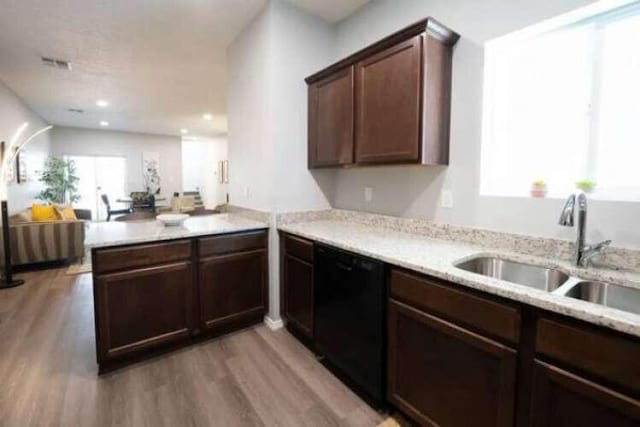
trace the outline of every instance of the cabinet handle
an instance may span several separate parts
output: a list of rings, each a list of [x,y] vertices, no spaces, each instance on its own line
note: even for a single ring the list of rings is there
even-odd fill
[[[335,263],[337,264],[338,268],[339,268],[348,272],[352,271],[353,267],[351,266],[346,265],[340,262]]]

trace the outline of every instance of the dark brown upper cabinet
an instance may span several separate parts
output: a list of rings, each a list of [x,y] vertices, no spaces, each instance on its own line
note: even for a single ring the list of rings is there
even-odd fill
[[[309,146],[308,155],[309,167],[324,167],[346,165],[353,163],[354,123],[354,76],[353,65],[346,68],[341,69],[318,81],[309,85],[308,89],[309,105],[309,117],[308,130]]]
[[[452,51],[459,36],[431,18],[427,18],[387,37],[305,79],[309,87],[309,168],[362,165],[405,164],[448,165],[449,160],[449,145]]]
[[[396,162],[418,162],[420,158],[420,135],[422,103],[421,85],[422,77],[422,52],[423,36],[417,36],[397,44],[356,64],[357,84],[356,158],[357,164]]]

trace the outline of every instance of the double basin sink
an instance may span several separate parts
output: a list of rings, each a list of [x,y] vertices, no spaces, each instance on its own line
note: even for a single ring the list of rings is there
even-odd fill
[[[622,286],[606,282],[585,280],[571,276],[559,270],[536,265],[526,264],[497,258],[484,256],[457,263],[454,267],[470,272],[550,292],[556,294],[605,306],[633,313],[640,314],[640,289]]]

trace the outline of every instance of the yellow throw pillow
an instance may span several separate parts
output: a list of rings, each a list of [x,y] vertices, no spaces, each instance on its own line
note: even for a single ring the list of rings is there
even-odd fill
[[[56,209],[58,217],[62,220],[77,220],[77,218],[75,212],[72,207],[68,206],[56,206]]]
[[[55,221],[59,219],[59,218],[54,207],[49,205],[40,205],[34,203],[32,206],[32,221]]]

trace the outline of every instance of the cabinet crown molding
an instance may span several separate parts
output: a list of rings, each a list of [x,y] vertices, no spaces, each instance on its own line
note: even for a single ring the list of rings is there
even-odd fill
[[[401,41],[416,35],[423,33],[433,37],[449,46],[453,46],[459,39],[460,35],[448,28],[432,17],[427,17],[408,26],[360,50],[305,78],[305,83],[310,84],[316,82],[343,68],[347,67],[369,56],[385,49]]]

